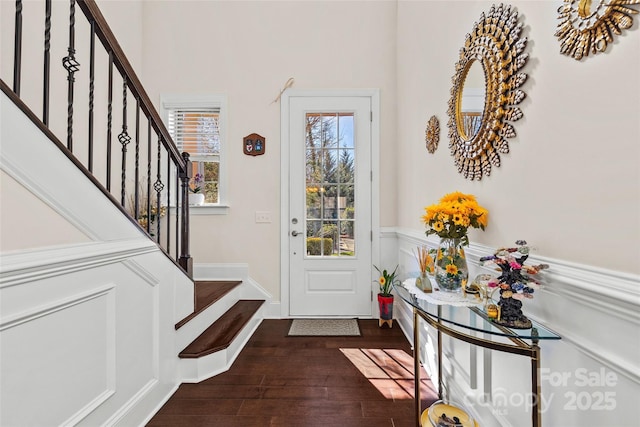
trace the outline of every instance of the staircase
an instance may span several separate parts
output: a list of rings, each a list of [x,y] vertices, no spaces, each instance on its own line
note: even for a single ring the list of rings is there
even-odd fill
[[[179,358],[180,374],[183,382],[198,382],[227,370],[239,352],[261,322],[264,300],[250,299],[242,299],[242,281],[196,281],[194,285],[194,311],[176,324],[177,335],[176,344]]]
[[[0,75],[0,126],[1,131],[0,170],[9,190],[0,194],[2,204],[18,222],[36,215],[52,229],[34,228],[28,237],[3,238],[3,246],[15,249],[0,256],[0,297],[3,301],[0,323],[1,354],[0,425],[143,425],[183,382],[198,382],[227,370],[263,318],[264,301],[270,297],[241,272],[242,281],[193,281],[193,262],[189,249],[188,185],[192,170],[188,153],[180,153],[94,0],[69,0],[66,15],[58,12],[60,5],[42,1],[45,19],[34,19],[31,2],[15,1],[13,26],[3,26],[3,40],[14,40],[13,52],[3,50],[3,61],[13,55],[13,73]],[[46,41],[41,51],[30,54],[44,57],[44,67],[22,66],[23,36],[25,49],[37,45],[27,40],[44,32]],[[76,18],[90,33],[90,37],[75,37]],[[67,76],[62,82],[51,63],[64,65]],[[70,37],[51,40],[52,27]],[[51,53],[67,51],[67,56],[50,61]],[[197,277],[230,277],[211,272]],[[109,60],[96,62],[96,50]],[[66,91],[48,90],[64,84]]]

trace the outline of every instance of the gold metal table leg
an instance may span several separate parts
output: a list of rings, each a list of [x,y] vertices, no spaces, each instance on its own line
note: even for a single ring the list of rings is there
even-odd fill
[[[438,326],[437,330],[438,346],[438,394],[440,399],[443,399],[444,389],[443,373],[442,362],[442,333],[440,328]],[[438,323],[441,323],[441,313],[442,307],[440,304],[438,307]]]
[[[419,317],[417,309],[414,306],[413,311],[413,323],[414,335],[413,339],[414,355],[414,389],[415,411],[416,426],[420,427],[421,409],[420,366],[420,355],[419,332]]]
[[[538,344],[538,338],[533,338],[531,347],[533,351],[533,354],[531,358],[532,380],[532,426],[537,427],[541,427],[542,423],[541,416],[541,408],[540,401],[541,397],[540,376],[540,348]],[[537,331],[534,327],[531,334],[535,337],[537,336]]]

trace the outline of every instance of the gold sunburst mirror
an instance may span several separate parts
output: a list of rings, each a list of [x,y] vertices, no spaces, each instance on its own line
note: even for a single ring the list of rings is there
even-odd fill
[[[633,15],[639,12],[628,6],[640,4],[640,0],[564,0],[564,4],[558,9],[560,23],[555,34],[561,43],[560,53],[580,60],[591,53],[596,54],[605,51],[609,43],[613,43],[614,35],[622,35],[622,30],[630,28],[633,24]]]
[[[523,52],[527,44],[527,39],[520,36],[524,24],[518,22],[518,13],[509,6],[493,5],[487,13],[482,13],[479,21],[475,23],[472,32],[467,34],[464,45],[461,49],[452,82],[451,96],[448,105],[449,146],[459,172],[468,179],[479,180],[486,175],[490,175],[492,166],[500,167],[500,154],[509,153],[509,144],[507,139],[516,136],[515,128],[510,122],[514,122],[523,117],[522,110],[517,106],[526,96],[520,88],[527,78],[526,74],[518,71],[527,63],[528,54]],[[474,75],[480,75],[485,87],[476,88],[466,87],[478,78]],[[475,91],[481,91],[480,101],[472,99]],[[468,105],[476,105],[469,109]]]

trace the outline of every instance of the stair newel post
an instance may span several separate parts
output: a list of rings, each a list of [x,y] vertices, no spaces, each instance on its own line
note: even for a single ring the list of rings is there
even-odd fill
[[[180,179],[182,183],[181,188],[181,214],[182,218],[181,247],[181,253],[179,263],[191,278],[193,275],[193,261],[190,255],[190,240],[189,209],[188,195],[189,191],[189,182],[192,177],[192,162],[191,164],[189,153],[183,151],[182,156],[184,160],[184,168],[180,172]]]

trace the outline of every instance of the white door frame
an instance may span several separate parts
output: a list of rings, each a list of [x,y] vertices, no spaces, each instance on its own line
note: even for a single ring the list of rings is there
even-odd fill
[[[280,257],[281,261],[280,276],[281,287],[280,294],[281,317],[286,318],[290,317],[289,302],[290,283],[289,276],[289,245],[290,241],[289,234],[289,184],[290,172],[289,168],[290,150],[289,118],[290,114],[290,97],[335,97],[370,97],[372,113],[371,140],[371,163],[372,167],[371,198],[372,209],[371,213],[373,238],[372,242],[372,264],[377,264],[380,256],[379,236],[380,232],[380,217],[379,213],[380,199],[379,171],[380,119],[380,98],[379,89],[312,90],[288,89],[281,96],[281,187],[280,226],[281,246]],[[377,301],[374,297],[372,301],[372,317],[377,311]],[[372,278],[372,290],[376,296],[378,289],[376,284],[375,289]],[[371,270],[371,277],[374,278],[374,269],[372,265]]]

